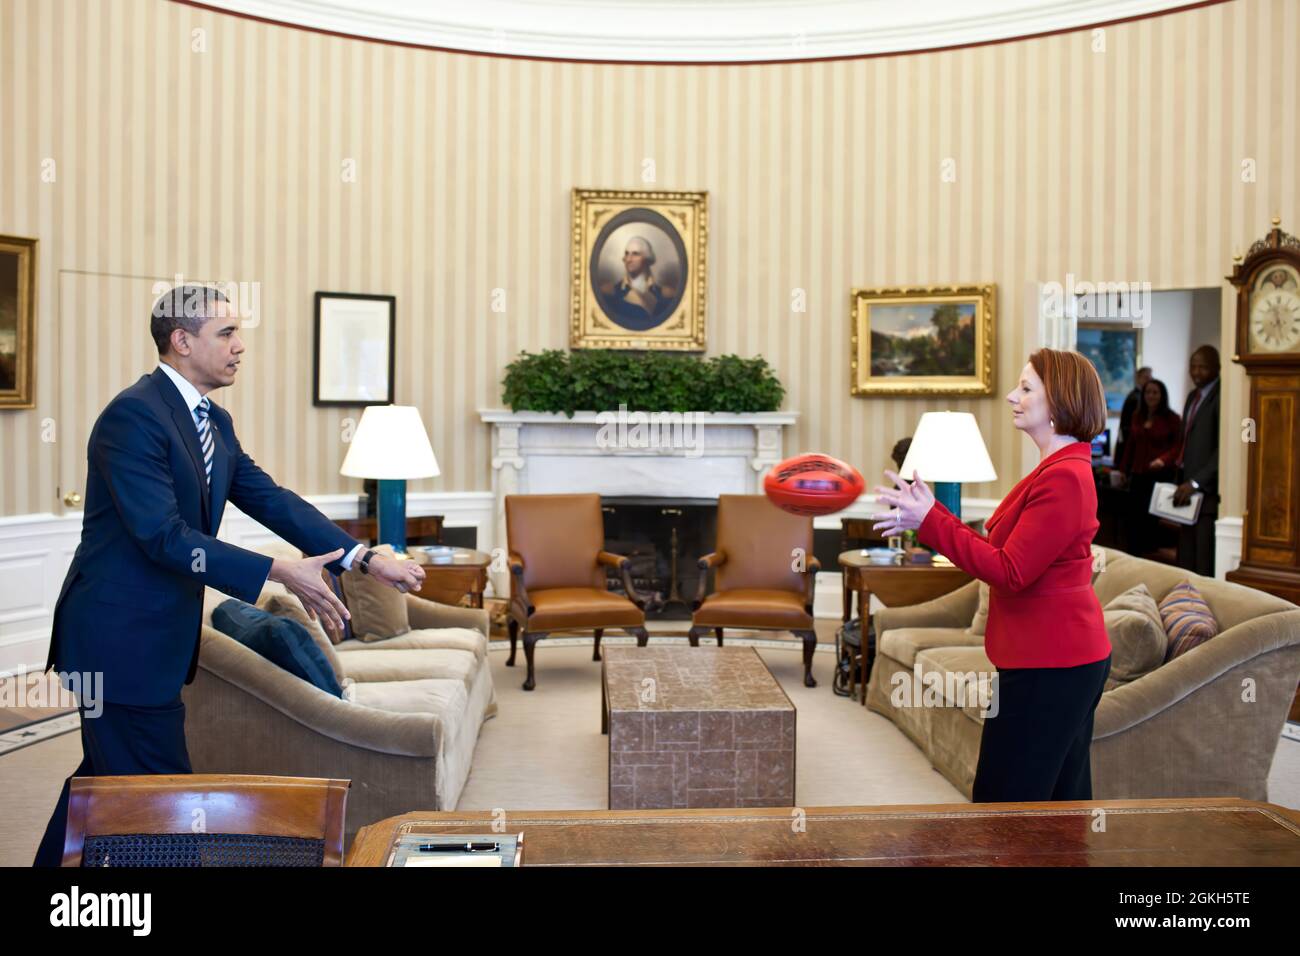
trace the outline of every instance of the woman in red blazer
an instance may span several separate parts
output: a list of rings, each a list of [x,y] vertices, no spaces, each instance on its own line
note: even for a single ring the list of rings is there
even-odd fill
[[[1040,464],[1014,487],[986,522],[987,540],[938,503],[918,473],[910,485],[893,472],[885,472],[896,488],[877,488],[880,500],[894,508],[875,525],[887,535],[916,528],[919,540],[990,586],[990,596],[984,649],[997,670],[994,716],[985,717],[973,793],[974,802],[1091,800],[1090,748],[1094,714],[1109,671],[1111,650],[1099,602],[1093,590],[1091,543],[1099,525],[1089,442],[1105,425],[1105,404],[1101,383],[1092,365],[1079,353],[1043,349],[1033,353],[1008,398],[1014,427],[1030,435],[1041,452]]]

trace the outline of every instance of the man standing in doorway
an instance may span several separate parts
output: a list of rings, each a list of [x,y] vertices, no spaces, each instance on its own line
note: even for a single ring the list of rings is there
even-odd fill
[[[1218,474],[1220,391],[1220,357],[1216,348],[1205,344],[1194,351],[1189,361],[1189,376],[1196,387],[1188,396],[1184,410],[1182,439],[1175,463],[1178,469],[1180,483],[1174,495],[1174,505],[1185,505],[1195,492],[1204,495],[1197,522],[1180,528],[1177,558],[1179,566],[1205,576],[1213,576],[1215,572],[1215,523],[1218,511]]]

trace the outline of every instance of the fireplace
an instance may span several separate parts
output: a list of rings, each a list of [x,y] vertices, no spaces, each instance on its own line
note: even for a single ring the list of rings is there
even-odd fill
[[[485,542],[504,553],[506,541],[504,498],[510,494],[598,493],[606,505],[605,523],[609,549],[634,559],[639,578],[655,593],[650,618],[687,620],[698,579],[696,560],[713,549],[716,500],[720,494],[760,494],[763,474],[783,458],[784,432],[798,421],[794,412],[744,413],[695,413],[699,441],[691,448],[625,446],[599,439],[609,414],[583,410],[572,414],[482,409],[479,417],[492,428],[492,484],[495,500],[492,528]],[[508,575],[499,569],[490,573],[495,594],[509,594]],[[671,571],[675,554],[677,573]]]
[[[698,559],[713,550],[716,537],[716,499],[618,496],[602,496],[606,550],[629,558],[633,585],[646,600],[646,620],[690,620],[691,604],[697,594],[701,572],[698,567]],[[608,588],[623,593],[621,575],[611,570],[607,574]]]

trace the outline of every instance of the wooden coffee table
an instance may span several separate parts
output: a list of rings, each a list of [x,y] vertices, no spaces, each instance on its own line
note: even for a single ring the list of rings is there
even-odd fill
[[[626,809],[728,807],[790,807],[794,805],[796,710],[753,647],[606,647],[602,664],[602,733],[609,734],[609,805],[612,810]]]

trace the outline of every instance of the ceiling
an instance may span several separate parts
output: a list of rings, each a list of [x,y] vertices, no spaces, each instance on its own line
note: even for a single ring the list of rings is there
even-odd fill
[[[619,0],[331,0],[202,0],[197,5],[339,34],[448,49],[546,58],[632,62],[742,62],[807,59],[916,51],[1010,39],[1139,17],[1192,5],[1192,0],[655,0],[650,4]]]

